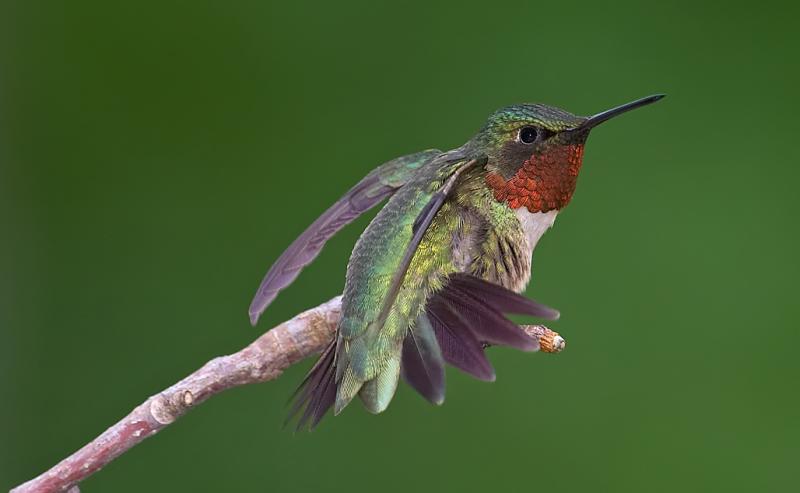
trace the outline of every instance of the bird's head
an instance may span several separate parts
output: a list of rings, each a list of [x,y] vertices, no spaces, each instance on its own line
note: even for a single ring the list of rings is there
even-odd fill
[[[658,101],[664,95],[654,95],[587,117],[577,116],[558,108],[541,104],[524,104],[511,106],[498,110],[490,116],[485,126],[471,141],[469,145],[479,149],[488,158],[486,166],[486,182],[498,201],[506,202],[514,209],[525,207],[532,212],[544,212],[561,209],[571,200],[582,163],[585,142],[592,128],[613,117],[633,109]]]

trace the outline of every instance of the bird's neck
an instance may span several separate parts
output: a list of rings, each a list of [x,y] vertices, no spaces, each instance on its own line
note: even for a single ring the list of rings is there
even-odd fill
[[[531,213],[559,210],[568,204],[574,192],[583,157],[584,148],[583,144],[558,145],[541,154],[532,154],[509,179],[497,172],[488,172],[485,179],[486,183],[492,191],[496,200],[507,203],[512,209],[526,208]]]

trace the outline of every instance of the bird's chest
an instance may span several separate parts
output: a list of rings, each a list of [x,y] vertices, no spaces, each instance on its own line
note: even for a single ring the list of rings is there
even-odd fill
[[[532,253],[541,236],[552,226],[558,211],[531,213],[525,208],[514,210],[495,202],[497,206],[490,210],[464,210],[460,234],[454,235],[453,242],[454,258],[457,270],[471,274],[517,292],[523,291],[529,282],[531,274]]]
[[[522,207],[514,211],[517,217],[528,244],[528,255],[531,256],[536,245],[544,233],[553,225],[558,212],[556,209],[548,212],[539,212],[531,213],[526,207]]]

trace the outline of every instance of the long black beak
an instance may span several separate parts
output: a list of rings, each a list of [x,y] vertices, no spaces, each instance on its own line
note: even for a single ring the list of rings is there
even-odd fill
[[[578,127],[574,130],[580,130],[590,129],[614,117],[634,109],[651,104],[663,98],[666,94],[656,94],[630,102],[594,115],[590,117]]]

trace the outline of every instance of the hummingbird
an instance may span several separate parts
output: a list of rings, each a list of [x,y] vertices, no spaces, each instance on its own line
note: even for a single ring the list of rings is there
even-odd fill
[[[539,350],[539,342],[506,317],[510,313],[557,320],[560,312],[521,295],[531,279],[532,254],[538,241],[572,199],[583,160],[585,143],[592,128],[618,115],[660,100],[665,95],[657,93],[585,118],[545,104],[517,104],[497,110],[471,140],[451,151],[427,150],[390,160],[369,173],[307,228],[274,263],[265,276],[248,310],[253,325],[279,292],[293,282],[303,268],[314,260],[330,237],[361,214],[388,199],[358,239],[347,266],[340,319],[335,335],[296,391],[289,417],[298,416],[297,428],[314,428],[332,407],[337,415],[358,395],[368,411],[379,414],[389,406],[401,377],[433,405],[444,403],[446,363],[478,379],[492,382],[496,375],[483,350],[492,344],[530,351]]]

